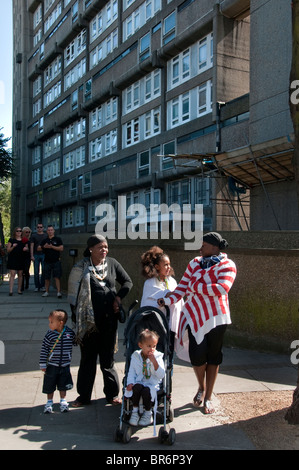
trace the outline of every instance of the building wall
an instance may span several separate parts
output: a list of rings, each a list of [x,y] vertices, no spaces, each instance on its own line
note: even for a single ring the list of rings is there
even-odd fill
[[[232,323],[226,335],[227,344],[242,347],[270,351],[288,352],[291,342],[298,338],[298,297],[297,292],[299,244],[298,231],[271,231],[267,232],[251,231],[222,232],[222,236],[230,243],[227,252],[229,257],[237,264],[237,277],[229,295]],[[134,287],[123,303],[127,308],[136,299],[141,300],[144,279],[141,274],[140,257],[145,251],[154,244],[161,246],[168,254],[175,272],[175,279],[179,281],[189,261],[199,254],[198,250],[190,251],[185,250],[182,241],[176,240],[109,240],[109,256],[116,258],[124,267],[132,278]],[[82,234],[75,237],[66,234],[62,236],[65,248],[63,254],[63,288],[67,291],[67,278],[74,262],[82,258],[88,236]],[[75,260],[69,256],[69,248],[78,248],[78,256]]]

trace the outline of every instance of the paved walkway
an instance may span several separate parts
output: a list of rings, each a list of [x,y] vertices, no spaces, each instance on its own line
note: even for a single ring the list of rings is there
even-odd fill
[[[289,357],[275,354],[263,354],[253,351],[224,348],[224,359],[216,384],[213,402],[216,406],[216,413],[207,416],[192,406],[192,399],[197,389],[196,381],[192,368],[186,363],[176,360],[174,366],[172,404],[175,420],[168,426],[176,430],[176,441],[171,447],[160,444],[158,438],[153,436],[153,427],[139,428],[134,433],[129,444],[115,442],[113,436],[119,422],[120,408],[107,405],[102,390],[102,379],[100,369],[98,371],[91,405],[81,409],[71,409],[69,413],[60,414],[58,403],[58,391],[54,397],[57,403],[55,411],[52,415],[43,415],[43,407],[46,397],[41,393],[43,376],[38,366],[41,343],[48,326],[48,313],[59,306],[69,311],[65,296],[58,300],[53,289],[48,298],[42,298],[40,293],[33,292],[32,286],[22,295],[8,296],[8,285],[5,281],[0,288],[0,339],[4,345],[5,353],[5,364],[0,364],[0,449],[29,450],[43,449],[48,450],[70,449],[83,450],[104,450],[113,456],[116,451],[147,450],[155,454],[162,451],[184,453],[191,453],[197,450],[246,449],[254,450],[253,444],[238,426],[231,426],[223,423],[223,413],[220,408],[219,395],[223,393],[278,390],[294,390],[298,372],[290,363]],[[116,365],[121,380],[124,372],[123,325],[119,326],[119,350],[116,356]],[[75,347],[71,369],[75,384],[80,358],[80,349]],[[69,401],[74,400],[77,395],[75,386],[67,395]]]

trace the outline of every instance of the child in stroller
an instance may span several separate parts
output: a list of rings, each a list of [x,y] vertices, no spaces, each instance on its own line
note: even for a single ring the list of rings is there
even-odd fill
[[[129,424],[132,426],[149,426],[152,422],[152,408],[156,401],[156,397],[159,386],[165,374],[165,370],[163,358],[163,354],[156,350],[159,338],[157,333],[146,328],[139,334],[138,345],[140,349],[135,351],[132,355],[127,378],[127,384],[125,396],[129,397],[131,396],[133,408]],[[139,403],[142,396],[144,412],[139,420]]]
[[[135,360],[134,355],[138,357],[139,361],[139,371],[142,377],[144,373],[140,369],[141,362],[140,334],[143,330],[155,331],[155,351],[154,356],[159,366],[156,372],[153,362],[148,358],[147,366],[150,366],[151,374],[151,381],[155,376],[155,386],[151,386],[151,391],[156,393],[150,395],[151,404],[150,409],[152,408],[152,401],[154,401],[154,437],[156,434],[156,420],[163,419],[163,427],[160,428],[158,436],[161,443],[167,443],[171,445],[175,442],[175,431],[172,427],[169,432],[166,429],[166,423],[173,420],[173,414],[171,408],[171,399],[170,394],[171,374],[172,368],[169,361],[169,329],[168,320],[163,312],[154,307],[147,307],[145,306],[138,309],[129,316],[124,335],[124,344],[126,348],[125,354],[126,358],[125,369],[125,374],[123,380],[123,395],[119,426],[117,428],[114,434],[115,441],[127,443],[130,441],[133,427],[137,427],[132,418],[132,425],[130,423],[133,407],[137,408],[137,397],[132,404],[132,397],[127,398],[128,393],[133,394],[133,386],[139,381],[142,385],[146,385],[146,381],[138,380],[130,378],[129,372],[131,364]],[[136,416],[136,422],[141,425],[148,422],[152,418],[152,414],[147,413],[138,420],[139,416]],[[157,372],[162,375],[156,376]]]

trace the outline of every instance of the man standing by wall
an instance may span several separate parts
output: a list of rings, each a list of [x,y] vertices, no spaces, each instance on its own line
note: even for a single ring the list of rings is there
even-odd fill
[[[34,274],[35,292],[41,291],[45,291],[45,287],[44,264],[44,258],[45,256],[43,252],[41,246],[41,242],[48,236],[44,232],[43,223],[38,223],[36,228],[37,232],[32,234],[30,240],[30,244],[31,260],[33,261],[34,269]]]
[[[62,268],[60,258],[60,254],[64,249],[62,241],[60,237],[55,236],[55,230],[53,226],[49,225],[47,229],[47,237],[41,242],[41,246],[43,251],[45,255],[44,265],[45,277],[45,288],[46,290],[42,296],[45,297],[49,296],[49,290],[51,277],[52,275],[55,280],[57,291],[57,297],[60,298],[62,297],[61,290],[61,284],[60,280],[62,275]]]

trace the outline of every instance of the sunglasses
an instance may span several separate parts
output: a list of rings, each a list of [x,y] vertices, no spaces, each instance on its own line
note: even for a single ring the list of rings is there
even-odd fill
[[[16,232],[22,232],[22,230],[16,230]]]

